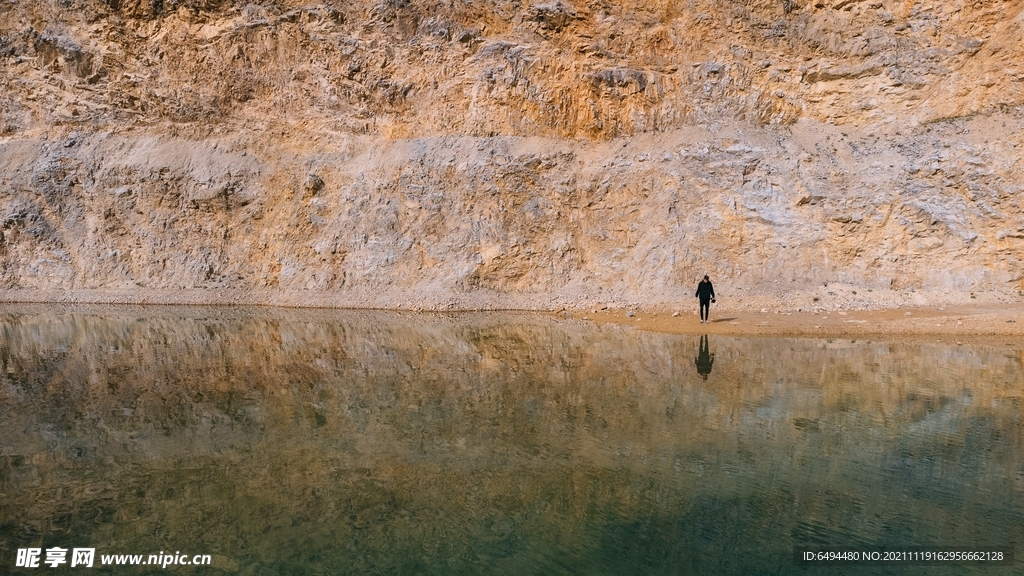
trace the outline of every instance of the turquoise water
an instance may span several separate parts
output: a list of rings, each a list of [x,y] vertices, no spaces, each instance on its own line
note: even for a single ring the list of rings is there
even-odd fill
[[[707,337],[703,356],[700,337],[659,334],[532,315],[486,314],[447,315],[200,308],[66,308],[6,306],[0,314],[0,573],[78,572],[80,568],[15,568],[18,548],[94,547],[98,565],[84,573],[288,574],[826,574],[839,568],[794,566],[793,546],[1018,546],[1024,534],[1024,344],[1001,339],[970,341],[886,341]],[[100,554],[180,553],[210,555],[211,567],[98,566]],[[866,567],[841,569],[843,573],[1023,573],[1018,564],[1010,567]]]

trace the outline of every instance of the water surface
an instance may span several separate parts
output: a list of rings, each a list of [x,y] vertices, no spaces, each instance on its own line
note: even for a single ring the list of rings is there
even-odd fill
[[[530,315],[486,314],[447,315],[198,308],[6,307],[0,310],[0,567],[14,572],[15,549],[32,546],[95,547],[98,553],[146,554],[173,550],[213,555],[213,568],[168,568],[176,573],[309,574],[748,574],[828,573],[834,570],[793,566],[794,545],[873,545],[1014,546],[1021,541],[1024,516],[1023,346],[1001,340],[888,342],[666,335]],[[858,568],[856,573],[940,573],[933,569]],[[945,573],[1021,573],[1014,567],[949,569]],[[147,573],[143,568],[94,568],[95,573]]]

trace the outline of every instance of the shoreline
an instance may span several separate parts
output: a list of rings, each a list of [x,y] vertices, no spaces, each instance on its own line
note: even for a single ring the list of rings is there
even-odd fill
[[[584,309],[564,307],[544,310],[516,308],[492,309],[426,309],[361,306],[301,306],[230,301],[226,302],[87,302],[70,300],[15,302],[0,298],[0,312],[39,313],[47,310],[78,311],[91,314],[102,314],[109,310],[135,310],[160,313],[168,310],[199,309],[216,314],[229,310],[264,311],[272,315],[282,314],[321,317],[336,313],[375,312],[416,315],[459,315],[483,314],[536,315],[562,321],[577,321],[628,326],[641,330],[675,334],[701,335],[834,337],[845,336],[1024,336],[1024,303],[975,303],[958,306],[909,306],[862,310],[795,311],[776,310],[772,311],[712,307],[710,323],[700,324],[696,308],[681,311],[658,305]]]
[[[709,324],[701,324],[696,309],[676,315],[667,311],[636,309],[629,312],[622,310],[600,310],[588,312],[558,311],[557,317],[633,326],[639,329],[676,334],[711,334],[741,336],[796,336],[819,337],[842,336],[1024,336],[1024,303],[1010,304],[973,304],[956,307],[937,306],[904,307],[875,310],[837,310],[821,312],[758,312],[712,308]]]

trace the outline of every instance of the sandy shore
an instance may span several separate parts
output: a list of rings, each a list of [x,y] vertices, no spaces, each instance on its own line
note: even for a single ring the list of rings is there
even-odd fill
[[[220,309],[278,310],[290,315],[306,309],[310,315],[317,310],[391,310],[404,313],[455,314],[485,311],[549,315],[561,320],[569,319],[634,326],[638,329],[683,334],[764,335],[795,336],[883,335],[1002,335],[1024,336],[1024,302],[985,302],[951,306],[880,307],[876,309],[816,310],[808,311],[766,308],[756,309],[712,306],[710,324],[700,324],[696,304],[686,309],[636,305],[594,304],[589,309],[578,306],[531,310],[525,305],[501,307],[492,302],[488,306],[442,307],[432,310],[411,306],[368,306],[359,302],[339,302],[314,299],[278,302],[269,305],[248,294],[218,294],[216,299],[207,291],[178,293],[175,298],[128,298],[123,294],[86,294],[92,298],[80,298],[81,294],[22,293],[23,298],[11,298],[13,291],[0,291],[0,310],[42,310],[47,308],[88,309],[98,313],[109,306],[147,309],[205,307]]]
[[[754,312],[712,308],[710,323],[701,324],[695,308],[677,314],[671,311],[637,308],[626,310],[559,311],[555,315],[560,318],[569,318],[634,326],[640,329],[670,333],[689,334],[818,336],[871,335],[1003,335],[1024,336],[1024,303],[992,305],[966,305],[958,307],[923,307],[862,311],[794,312]]]

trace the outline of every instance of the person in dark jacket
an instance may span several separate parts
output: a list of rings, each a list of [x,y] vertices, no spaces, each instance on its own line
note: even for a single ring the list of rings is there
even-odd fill
[[[699,283],[695,295],[699,300],[701,323],[707,323],[709,320],[709,313],[710,303],[715,303],[715,295],[713,286],[706,274],[703,280]]]

